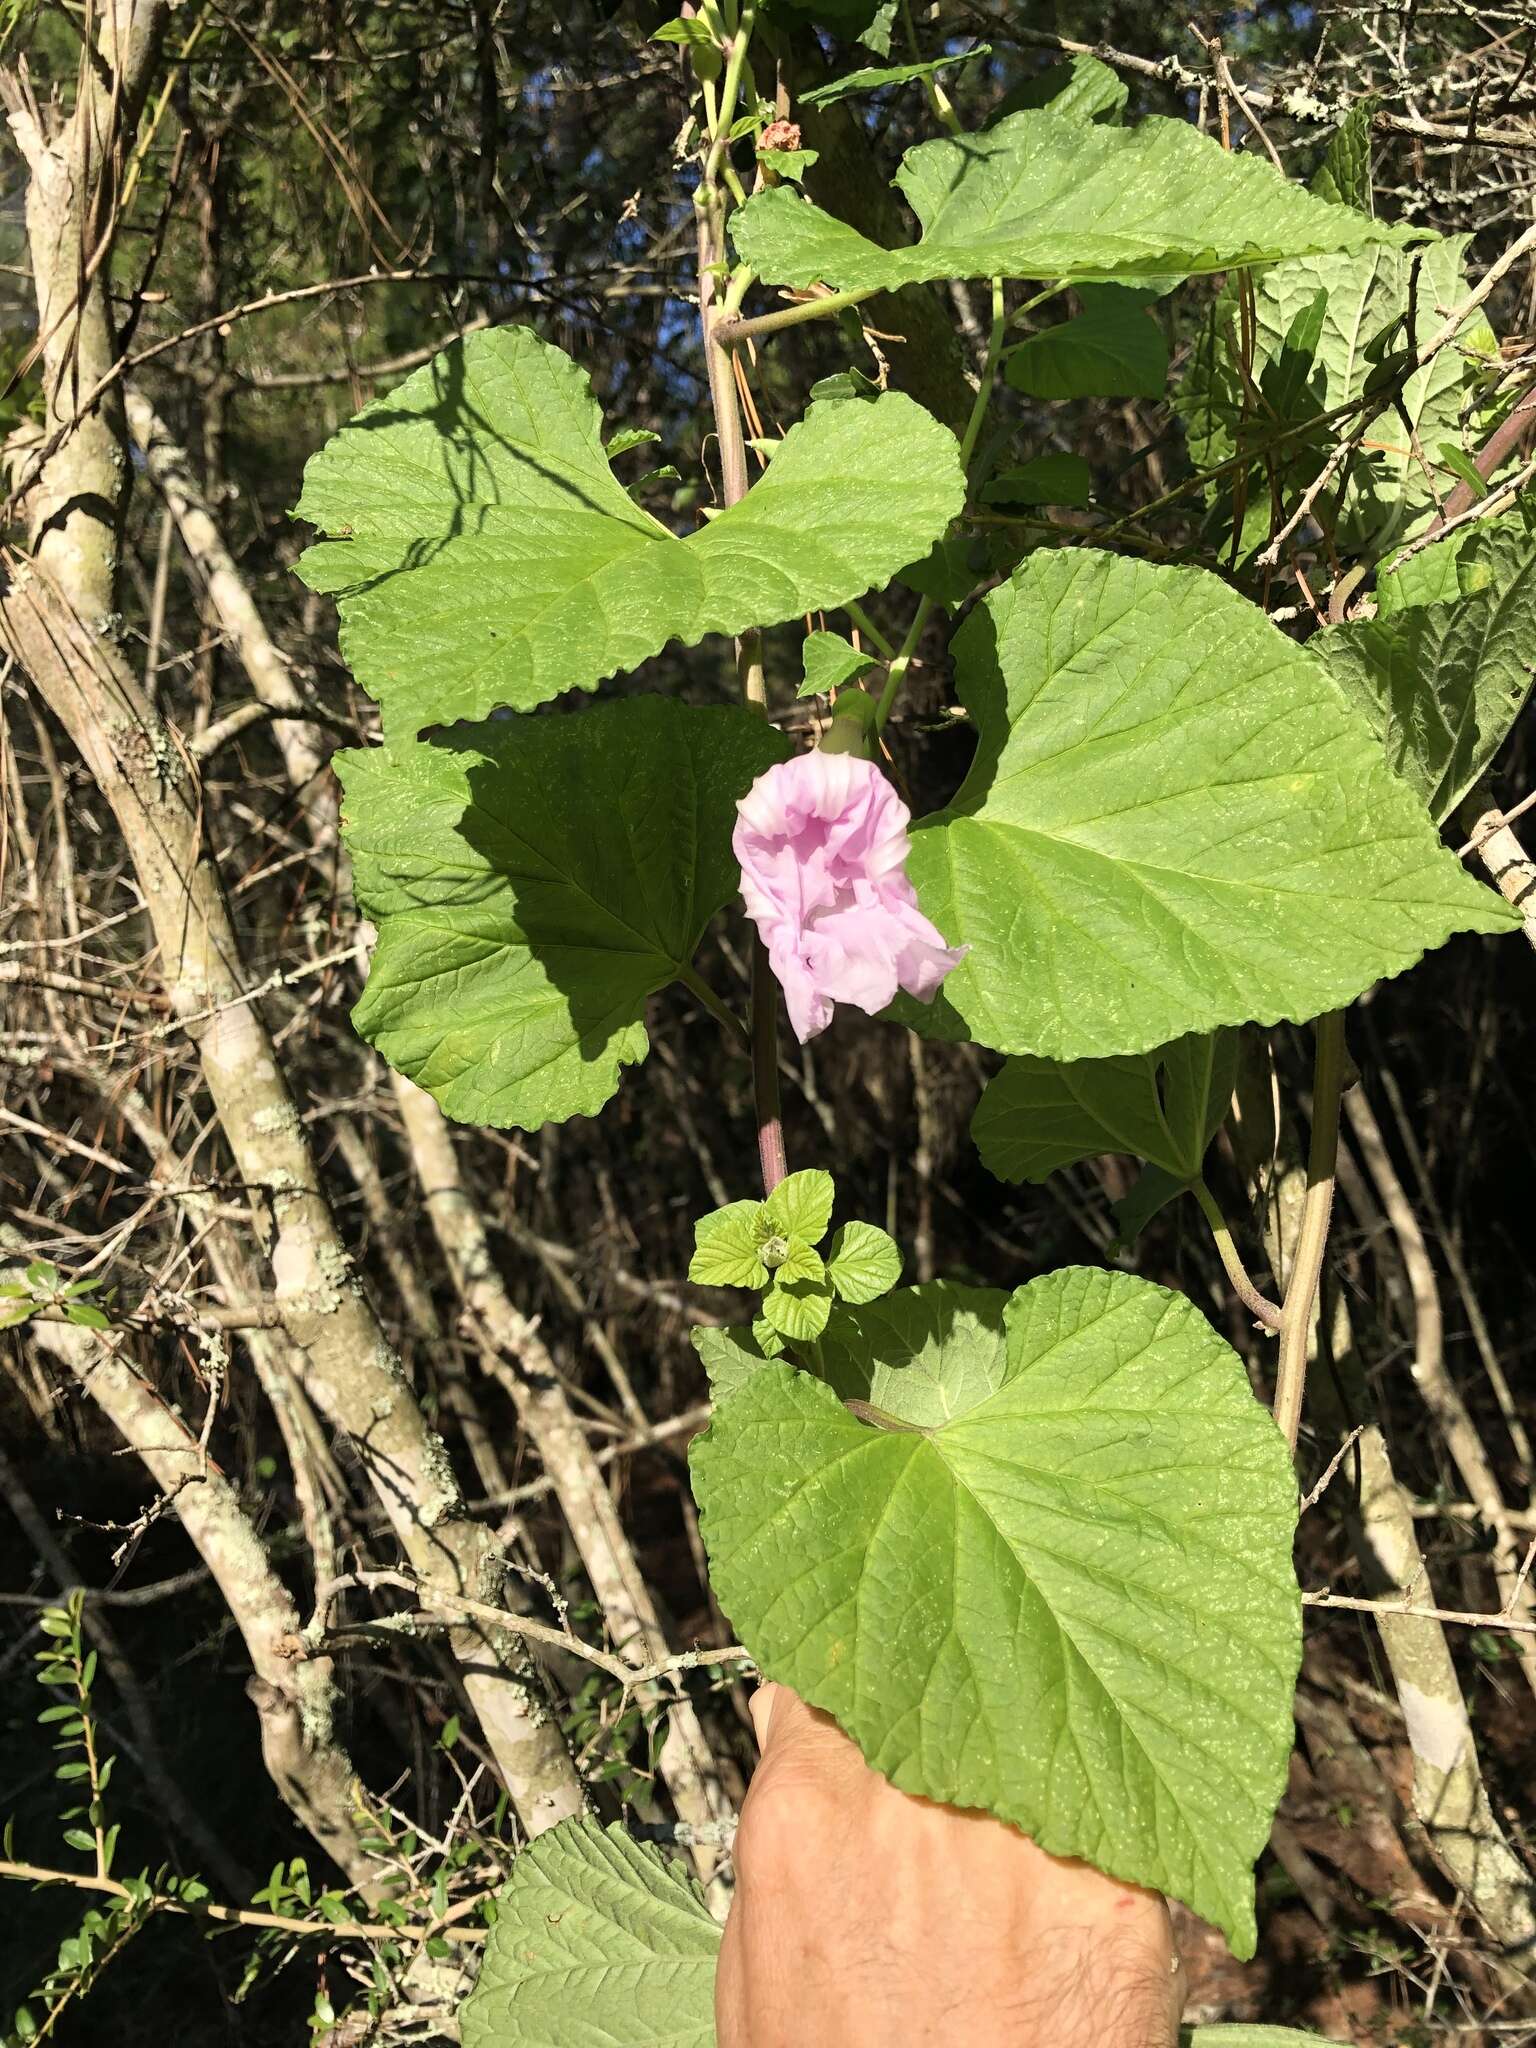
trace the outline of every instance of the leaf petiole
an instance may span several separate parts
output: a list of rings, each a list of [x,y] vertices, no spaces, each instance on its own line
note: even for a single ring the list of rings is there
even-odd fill
[[[750,1048],[750,1034],[746,1025],[715,992],[691,964],[682,968],[677,978],[700,1002],[703,1006],[726,1030],[728,1034],[744,1049]]]
[[[1197,1178],[1189,1186],[1208,1224],[1224,1269],[1235,1293],[1266,1329],[1274,1334],[1282,1328],[1284,1318],[1281,1308],[1265,1296],[1254,1284],[1247,1271],[1221,1209],[1203,1178]]]
[[[874,295],[874,287],[823,293],[797,302],[773,312],[744,319],[721,320],[715,325],[714,338],[724,347],[734,347],[745,341],[812,321],[827,318]]]

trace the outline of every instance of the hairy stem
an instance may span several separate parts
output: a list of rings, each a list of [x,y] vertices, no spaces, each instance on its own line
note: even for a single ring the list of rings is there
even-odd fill
[[[1248,1273],[1220,1207],[1202,1178],[1192,1184],[1192,1191],[1210,1228],[1217,1251],[1232,1287],[1246,1308],[1270,1331],[1280,1331],[1284,1323],[1283,1311],[1257,1288]]]
[[[829,317],[872,296],[873,288],[862,288],[822,294],[773,312],[748,318],[721,319],[716,330],[716,337],[722,347],[733,348],[749,340]]]

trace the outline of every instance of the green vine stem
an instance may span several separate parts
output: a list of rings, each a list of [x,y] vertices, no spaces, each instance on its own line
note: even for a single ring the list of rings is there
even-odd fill
[[[716,339],[722,347],[731,348],[753,339],[832,316],[876,294],[873,287],[824,293],[772,312],[747,318],[723,319],[716,328]]]
[[[950,134],[958,136],[964,133],[963,125],[947,95],[931,73],[924,76],[922,81],[924,93],[934,117]],[[910,0],[901,0],[901,14],[905,36],[913,62],[923,62],[922,51],[913,20]]]
[[[1283,1310],[1260,1291],[1249,1276],[1222,1210],[1203,1179],[1197,1179],[1190,1188],[1209,1226],[1221,1262],[1234,1291],[1242,1302],[1266,1329],[1275,1332],[1283,1328]]]
[[[857,602],[850,600],[843,607],[848,616],[880,654],[888,661],[894,659],[896,654],[896,647],[869,617],[863,607]]]
[[[1307,1185],[1290,1283],[1285,1293],[1273,1414],[1291,1449],[1296,1449],[1307,1369],[1312,1321],[1320,1283],[1334,1195],[1341,1102],[1346,1060],[1343,1010],[1320,1017],[1315,1028],[1313,1102]]]
[[[992,396],[1008,325],[1005,308],[1003,279],[995,276],[991,281],[991,322],[987,350],[975,399],[960,446],[960,463],[967,473]]]

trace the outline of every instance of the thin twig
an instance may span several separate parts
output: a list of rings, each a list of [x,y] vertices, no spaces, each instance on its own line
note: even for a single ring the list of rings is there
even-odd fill
[[[716,1663],[751,1662],[751,1652],[737,1645],[680,1652],[645,1665],[636,1665],[618,1654],[602,1651],[566,1629],[539,1622],[467,1596],[424,1586],[404,1573],[386,1570],[366,1570],[338,1576],[317,1587],[315,1613],[304,1632],[304,1647],[313,1655],[334,1638],[324,1619],[338,1593],[351,1589],[393,1588],[410,1593],[426,1607],[479,1622],[571,1654],[602,1669],[628,1691],[676,1673]],[[375,1629],[417,1624],[432,1615],[407,1614],[376,1618],[365,1626]],[[353,1633],[359,1625],[349,1623],[346,1632]]]
[[[1301,1502],[1299,1513],[1304,1514],[1315,1506],[1334,1478],[1347,1454],[1363,1433],[1364,1427],[1363,1423],[1351,1429],[1317,1481]]]
[[[0,1859],[0,1877],[45,1885],[60,1884],[114,1897],[137,1905],[145,1912],[163,1912],[225,1924],[270,1929],[301,1935],[332,1938],[348,1937],[371,1941],[408,1941],[420,1944],[439,1936],[475,1944],[486,1939],[486,1929],[457,1927],[444,1915],[419,1928],[351,1920],[309,1919],[210,1902],[189,1903],[152,1890],[146,1897],[125,1883],[88,1872],[63,1871],[14,1860]],[[460,1902],[466,1910],[474,1910],[480,1900]]]
[[[1503,1613],[1489,1613],[1421,1606],[1388,1599],[1373,1599],[1341,1595],[1324,1590],[1302,1592],[1303,1605],[1315,1608],[1333,1608],[1365,1613],[1433,1620],[1454,1625],[1502,1631],[1518,1634],[1536,1634],[1536,1619],[1515,1618]]]

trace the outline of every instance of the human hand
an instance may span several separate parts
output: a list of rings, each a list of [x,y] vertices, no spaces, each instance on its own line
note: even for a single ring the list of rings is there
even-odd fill
[[[783,1687],[769,1683],[751,1701],[762,1755],[744,1806],[735,1849],[737,1891],[726,1928],[716,1983],[717,2048],[1174,2048],[1185,1993],[1166,1904],[1160,1896],[1118,1882],[1082,1863],[1050,1857],[1016,1829],[983,1813],[960,1811],[902,1793],[872,1769],[834,1722]]]

